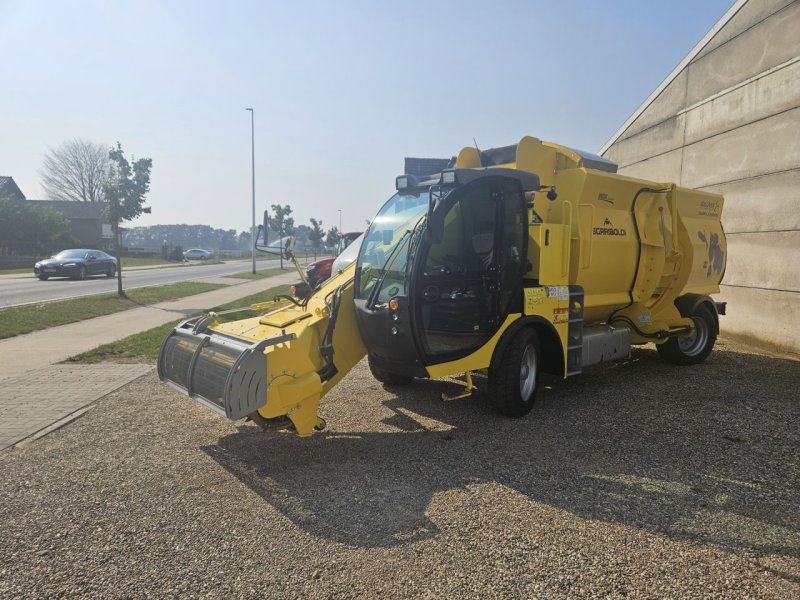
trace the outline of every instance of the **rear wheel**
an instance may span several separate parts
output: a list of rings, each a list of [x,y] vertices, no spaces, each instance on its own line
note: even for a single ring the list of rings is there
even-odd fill
[[[369,367],[372,374],[375,379],[384,384],[391,386],[397,386],[406,385],[412,382],[414,378],[410,376],[403,375],[391,372],[376,366],[371,356],[369,356],[368,359]]]
[[[533,329],[526,329],[516,334],[504,352],[499,366],[489,370],[488,395],[493,407],[501,414],[512,417],[522,417],[531,411],[538,388],[538,380],[540,360],[538,339]]]
[[[705,360],[712,351],[717,336],[715,319],[707,305],[702,304],[697,307],[692,315],[687,315],[692,318],[695,328],[691,334],[672,338],[656,347],[661,358],[667,362],[678,365],[690,365],[697,364]]]

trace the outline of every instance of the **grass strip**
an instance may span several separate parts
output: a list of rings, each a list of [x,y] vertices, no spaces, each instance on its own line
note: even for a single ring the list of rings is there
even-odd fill
[[[0,339],[7,338],[52,327],[80,321],[161,302],[189,296],[218,289],[226,285],[201,282],[182,282],[166,285],[133,289],[126,291],[128,298],[121,298],[115,293],[107,293],[65,300],[0,309]]]
[[[112,343],[102,345],[90,350],[69,358],[66,362],[85,363],[96,363],[105,361],[141,359],[156,360],[162,340],[183,318],[127,337]],[[272,300],[275,295],[288,293],[288,285],[282,285],[209,309],[211,311],[224,311],[232,308],[243,307]],[[243,312],[220,316],[219,321],[226,322],[251,317],[257,314],[250,311]]]
[[[286,273],[290,271],[296,271],[292,268],[288,269],[273,268],[269,269],[259,270],[254,274],[250,271],[226,275],[223,277],[239,279],[256,280],[277,275]]]

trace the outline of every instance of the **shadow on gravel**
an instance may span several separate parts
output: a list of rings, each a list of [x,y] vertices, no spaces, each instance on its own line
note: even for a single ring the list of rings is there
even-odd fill
[[[212,458],[307,532],[349,545],[365,547],[393,546],[437,535],[437,526],[425,514],[434,494],[475,484],[498,483],[523,493],[533,502],[542,503],[588,518],[615,522],[671,536],[762,552],[796,556],[800,548],[800,481],[797,449],[800,445],[800,363],[722,350],[697,367],[677,368],[661,363],[652,349],[636,350],[630,361],[589,371],[577,379],[542,382],[536,408],[527,418],[511,420],[495,415],[480,397],[447,403],[437,400],[442,391],[454,392],[453,384],[425,381],[388,391],[397,394],[384,404],[393,413],[383,421],[387,432],[329,431],[304,441],[289,434],[265,434],[250,425],[204,449]]]

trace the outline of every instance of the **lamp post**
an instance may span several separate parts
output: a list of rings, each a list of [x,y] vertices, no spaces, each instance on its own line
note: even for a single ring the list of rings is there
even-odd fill
[[[255,173],[254,150],[254,112],[253,108],[247,108],[245,109],[251,113],[251,149],[252,171],[252,213],[251,236],[252,275],[256,273],[256,238],[257,232],[255,222]]]

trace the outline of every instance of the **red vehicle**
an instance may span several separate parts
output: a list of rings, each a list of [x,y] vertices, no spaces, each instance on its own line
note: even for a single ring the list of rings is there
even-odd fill
[[[311,289],[316,288],[319,283],[327,279],[331,276],[332,264],[336,258],[328,257],[316,261],[307,265],[306,274]],[[363,233],[361,232],[349,232],[341,235],[339,241],[338,255]]]

